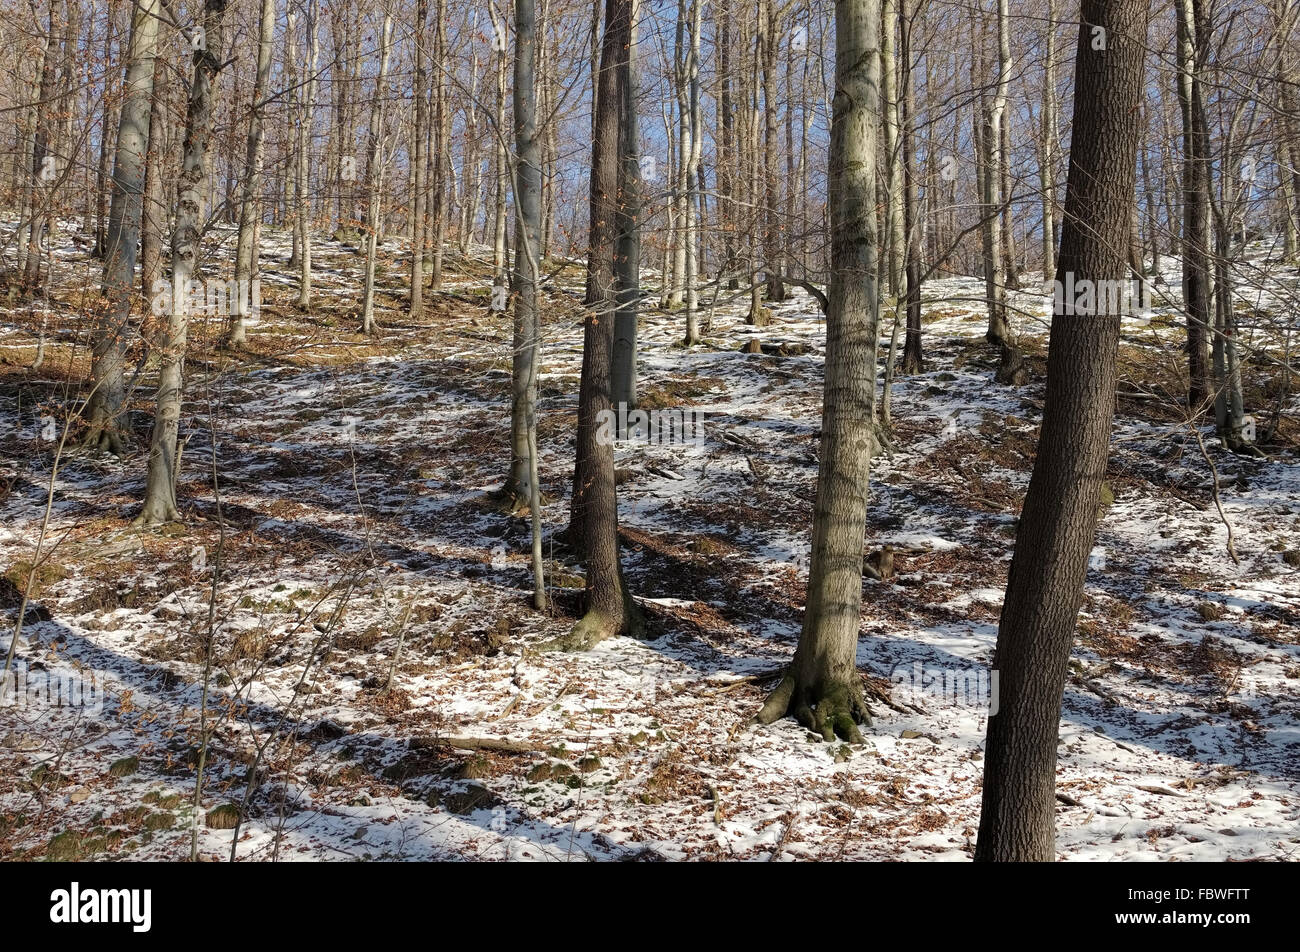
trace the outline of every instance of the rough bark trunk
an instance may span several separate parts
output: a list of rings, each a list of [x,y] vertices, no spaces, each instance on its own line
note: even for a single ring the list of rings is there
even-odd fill
[[[640,615],[624,582],[618,551],[617,497],[614,475],[613,441],[601,437],[599,421],[612,412],[610,378],[616,296],[614,265],[620,183],[620,144],[626,143],[625,117],[626,87],[630,80],[629,54],[633,39],[634,0],[606,0],[604,34],[601,52],[592,163],[591,198],[592,232],[589,253],[589,308],[584,327],[583,363],[580,385],[577,434],[577,458],[569,540],[580,550],[586,566],[585,615],[559,646],[583,650],[608,637],[623,634],[638,635],[641,630]]]
[[[1089,554],[1093,546],[1100,488],[1105,474],[1114,407],[1116,353],[1120,327],[1119,314],[1078,314],[1060,300],[1051,323],[1044,415],[1038,450],[1020,521],[1000,624],[994,667],[998,674],[998,708],[989,717],[980,824],[975,859],[987,861],[1051,861],[1054,857],[1055,774],[1061,702]],[[1129,206],[1133,197],[1149,4],[1144,0],[1084,0],[1076,58],[1073,137],[1057,275],[1059,280],[1121,281],[1125,278]],[[1104,29],[1105,50],[1094,48],[1094,28]]]

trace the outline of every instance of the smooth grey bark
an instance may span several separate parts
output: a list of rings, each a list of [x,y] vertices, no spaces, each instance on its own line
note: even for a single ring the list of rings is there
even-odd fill
[[[143,509],[135,521],[139,525],[154,525],[179,519],[176,489],[179,459],[179,422],[184,390],[184,362],[187,342],[189,290],[202,233],[206,223],[205,195],[208,187],[208,164],[215,110],[215,82],[223,50],[223,19],[227,0],[206,0],[203,21],[204,49],[194,50],[178,194],[176,221],[171,240],[172,277],[167,324],[157,345],[161,363]]]
[[[983,245],[984,272],[989,315],[986,339],[998,349],[999,365],[996,377],[999,383],[1020,384],[1025,380],[1024,364],[1009,317],[1006,294],[1008,279],[1002,191],[1006,156],[1003,149],[1004,126],[1013,64],[1010,50],[1008,0],[998,0],[996,18],[998,58],[998,71],[993,95],[984,112],[981,134],[984,162],[982,187]]]
[[[409,315],[413,320],[423,317],[423,292],[427,226],[427,163],[425,153],[428,131],[427,73],[425,43],[428,15],[428,0],[416,0],[413,37],[415,64],[413,95],[415,102],[411,146],[411,162],[413,195],[411,223],[411,253]]]
[[[616,284],[616,309],[614,314],[611,377],[611,400],[614,407],[625,404],[630,408],[637,404],[637,330],[640,296],[639,268],[641,251],[640,229],[641,197],[639,132],[636,105],[639,78],[637,66],[637,0],[633,0],[629,40],[622,84],[618,136],[618,198],[615,217],[614,272]],[[690,113],[696,144],[690,162],[699,166],[699,85],[698,70],[700,1],[695,1],[692,46],[695,66],[687,71],[692,85]],[[687,304],[688,324],[695,319],[697,298],[694,286],[695,251],[692,247],[687,256]],[[688,179],[688,224],[686,230],[688,247],[696,239],[693,222],[696,178]]]
[[[87,407],[89,427],[84,439],[84,445],[120,455],[125,446],[116,424],[125,398],[123,369],[127,334],[131,314],[134,279],[142,209],[154,66],[158,45],[160,0],[140,0],[133,13],[112,181],[112,193],[101,295],[104,300],[95,310],[96,317],[92,334],[92,390]]]
[[[1202,73],[1209,42],[1202,42],[1206,27],[1200,0],[1177,0],[1178,93],[1183,123],[1183,229],[1181,247],[1183,262],[1183,295],[1188,327],[1189,406],[1199,413],[1210,404],[1210,370],[1207,349],[1214,309],[1210,256],[1211,242],[1209,136],[1204,102]]]
[[[876,216],[876,164],[881,106],[879,42],[881,21],[880,0],[836,0],[836,87],[833,101],[828,178],[831,254],[821,438],[807,599],[800,641],[789,669],[757,715],[759,723],[770,723],[788,714],[828,740],[862,741],[858,725],[869,720],[856,660],[861,611],[864,538],[871,457],[874,441],[880,262],[877,254],[879,227]]]
[[[241,199],[234,275],[237,289],[231,309],[230,324],[226,339],[228,345],[238,347],[246,343],[246,307],[254,296],[241,290],[250,286],[257,273],[257,255],[256,228],[260,213],[260,197],[263,175],[264,151],[264,125],[274,36],[276,0],[261,0],[259,24],[257,66],[253,90],[246,151],[245,175]]]
[[[442,289],[443,249],[446,238],[448,210],[447,202],[448,186],[447,179],[450,166],[446,158],[450,136],[450,116],[447,101],[446,85],[443,79],[443,66],[446,54],[445,0],[435,0],[435,18],[437,25],[435,34],[433,100],[433,155],[431,207],[429,212],[432,250],[430,269],[430,285],[433,290]],[[473,110],[472,103],[468,108],[472,116]]]
[[[538,138],[536,85],[538,36],[535,0],[515,0],[515,52],[513,100],[517,157],[514,180],[516,207],[516,246],[514,276],[514,357],[512,387],[512,486],[528,503],[532,526],[532,560],[534,579],[534,607],[541,611],[548,607],[543,569],[536,403],[540,337],[539,292],[542,170]]]
[[[913,23],[920,11],[915,8],[909,10],[910,0],[901,9],[900,48],[903,88],[900,120],[904,186],[904,206],[906,310],[906,330],[901,370],[906,374],[921,373],[923,368],[921,294],[922,272],[921,263],[923,216],[921,212],[918,193],[916,158],[914,149],[916,116],[915,73],[917,67],[912,48]]]
[[[375,274],[378,244],[381,225],[382,140],[383,134],[385,87],[387,82],[393,32],[393,18],[390,8],[384,7],[379,62],[370,114],[366,175],[366,219],[364,232],[366,257],[360,333],[372,335],[377,329],[374,313]]]
[[[1044,70],[1040,119],[1040,152],[1039,157],[1042,221],[1042,272],[1045,283],[1055,272],[1056,205],[1055,184],[1056,142],[1058,131],[1056,40],[1056,0],[1047,0]]]
[[[312,123],[315,111],[319,57],[319,42],[317,0],[306,0],[304,23],[305,38],[304,45],[307,56],[305,85],[301,95],[301,111],[298,122],[296,153],[294,160],[296,206],[294,224],[297,236],[298,264],[298,288],[297,307],[306,310],[312,306],[312,289],[311,197],[309,193],[309,175]]]

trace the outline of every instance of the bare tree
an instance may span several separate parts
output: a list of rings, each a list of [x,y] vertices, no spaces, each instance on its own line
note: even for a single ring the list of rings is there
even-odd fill
[[[149,121],[160,20],[160,0],[139,0],[133,12],[112,182],[112,198],[102,283],[103,301],[97,309],[93,331],[91,393],[87,408],[89,426],[84,439],[85,445],[120,455],[125,447],[116,425],[125,399],[124,363],[127,332],[132,309],[134,280],[142,210],[146,158],[149,142]]]
[[[223,49],[223,20],[227,0],[205,0],[201,42],[194,43],[192,78],[190,82],[176,219],[171,242],[172,275],[167,324],[157,345],[161,363],[143,509],[136,521],[138,525],[153,525],[179,519],[176,492],[179,459],[178,434],[184,387],[184,366],[188,330],[190,286],[206,218],[204,195],[207,189],[208,163],[215,112],[215,82]]]
[[[829,165],[831,263],[821,435],[807,599],[799,645],[789,668],[756,717],[761,724],[789,715],[828,740],[861,741],[858,724],[870,721],[856,664],[863,577],[863,547],[870,465],[874,442],[880,264],[877,254],[879,227],[876,217],[876,164],[881,106],[880,71],[880,0],[836,0],[836,91],[833,103]]]
[[[1114,406],[1119,313],[1078,313],[1059,295],[1051,324],[1045,406],[1038,449],[1017,532],[993,665],[999,676],[997,712],[990,716],[985,756],[982,809],[975,859],[1000,861],[1051,861],[1054,857],[1055,778],[1061,702],[1106,466]],[[1121,281],[1126,277],[1130,205],[1134,191],[1149,4],[1146,0],[1084,0],[1076,57],[1074,123],[1057,278],[1062,281]]]

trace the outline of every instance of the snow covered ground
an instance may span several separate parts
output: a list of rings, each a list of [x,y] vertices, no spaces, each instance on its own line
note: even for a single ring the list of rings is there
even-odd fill
[[[650,621],[651,641],[613,640],[584,655],[537,650],[572,625],[582,573],[547,542],[553,614],[529,609],[528,524],[494,513],[483,494],[500,483],[508,462],[509,323],[485,311],[487,279],[461,273],[421,322],[390,309],[378,342],[354,335],[361,260],[332,241],[318,248],[318,309],[296,313],[283,235],[266,232],[262,313],[244,360],[210,350],[219,326],[196,327],[181,487],[186,526],[142,534],[128,529],[143,490],[147,420],[127,460],[64,455],[42,539],[54,445],[40,437],[88,363],[78,294],[56,292],[44,367],[30,372],[39,312],[14,307],[0,332],[0,565],[10,626],[40,539],[38,582],[17,654],[32,679],[79,670],[104,692],[98,709],[21,704],[0,709],[0,856],[178,860],[188,856],[209,611],[216,638],[207,721],[213,732],[198,832],[203,858],[231,856],[230,804],[248,803],[234,851],[237,859],[969,859],[977,826],[992,651],[1020,501],[1028,479],[1042,399],[1042,296],[1017,295],[1037,379],[1018,390],[993,383],[977,281],[953,278],[926,286],[926,373],[896,379],[894,456],[875,462],[868,545],[905,549],[892,582],[865,582],[859,665],[877,699],[864,747],[816,742],[791,720],[761,729],[747,724],[798,640],[815,474],[824,329],[810,297],[775,306],[769,327],[746,327],[737,301],[713,309],[703,347],[682,349],[683,317],[649,311],[641,327],[644,405],[706,411],[704,445],[624,445],[618,453],[625,569]],[[1061,720],[1059,855],[1080,860],[1285,859],[1300,856],[1300,487],[1293,401],[1270,459],[1235,458],[1202,428],[1214,473],[1171,402],[1150,397],[1176,377],[1181,334],[1158,311],[1154,322],[1126,327],[1113,458]],[[547,533],[566,522],[581,339],[577,303],[557,292],[546,315],[540,435]],[[1256,303],[1275,317],[1293,305],[1294,273],[1277,270],[1274,294]],[[401,256],[385,261],[381,306],[397,307],[406,267]],[[70,245],[59,268],[64,288],[79,287],[93,270]],[[1212,490],[1216,476],[1240,565],[1232,562]],[[451,737],[509,741],[476,751],[448,745]],[[148,408],[148,366],[135,405]],[[215,518],[214,467],[225,528]],[[742,352],[754,336],[772,353]]]

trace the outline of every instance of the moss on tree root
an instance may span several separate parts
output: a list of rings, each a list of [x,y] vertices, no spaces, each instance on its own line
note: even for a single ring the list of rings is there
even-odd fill
[[[785,716],[793,716],[801,725],[830,742],[837,738],[855,745],[864,741],[858,725],[871,726],[872,720],[860,684],[839,682],[824,683],[817,685],[799,684],[795,671],[789,670],[783,677],[781,682],[768,698],[754,719],[758,724],[770,724]]]

